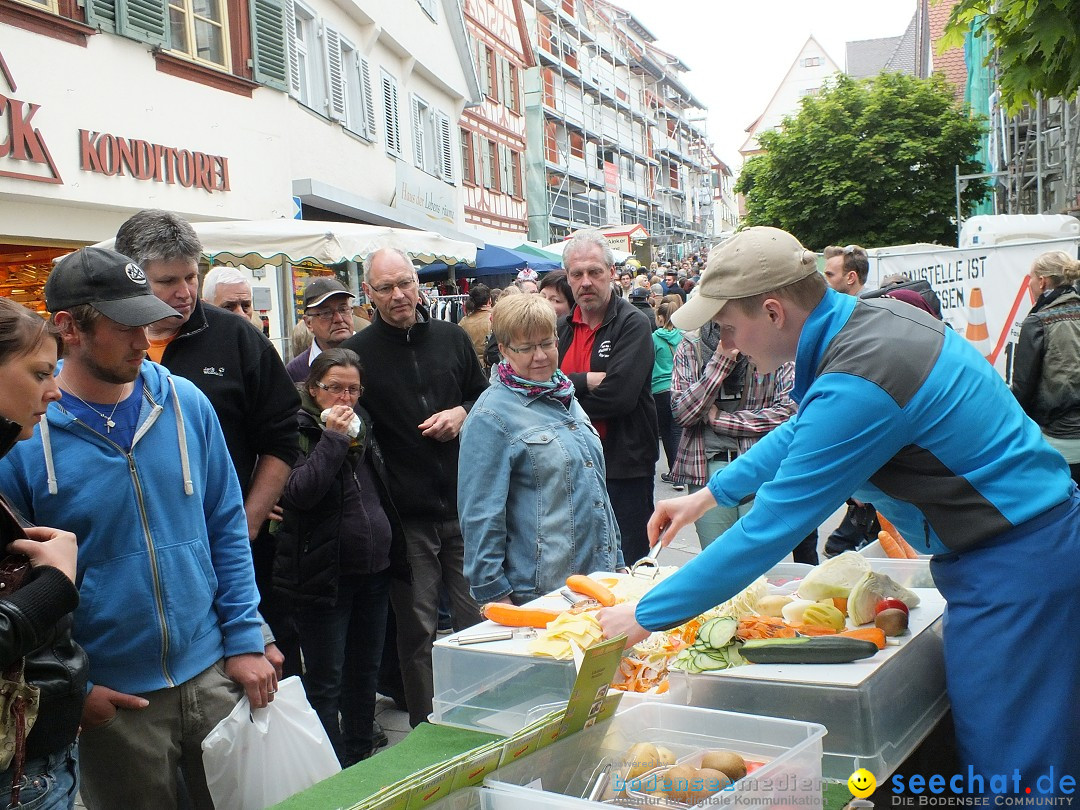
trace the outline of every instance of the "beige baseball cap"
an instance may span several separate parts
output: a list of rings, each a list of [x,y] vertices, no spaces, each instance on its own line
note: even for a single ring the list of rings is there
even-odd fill
[[[705,270],[693,296],[672,315],[672,322],[676,327],[686,330],[698,328],[715,316],[729,300],[749,297],[779,289],[809,276],[817,272],[816,255],[805,249],[795,237],[783,230],[764,226],[755,226],[739,232],[733,237],[714,247],[710,252]]]

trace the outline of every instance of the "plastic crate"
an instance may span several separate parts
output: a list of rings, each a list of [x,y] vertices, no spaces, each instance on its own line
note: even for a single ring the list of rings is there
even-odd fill
[[[808,803],[805,797],[813,796],[820,800],[822,789],[821,766],[823,727],[817,724],[690,707],[654,704],[636,706],[490,774],[484,781],[492,793],[484,798],[488,810],[539,810],[543,808],[591,808],[620,802],[614,794],[615,781],[609,782],[606,802],[586,800],[600,770],[609,765],[613,774],[625,767],[625,755],[636,742],[649,742],[670,747],[680,760],[691,759],[696,751],[730,749],[763,763],[756,771],[708,799],[708,806],[751,805],[762,808],[782,808]]]

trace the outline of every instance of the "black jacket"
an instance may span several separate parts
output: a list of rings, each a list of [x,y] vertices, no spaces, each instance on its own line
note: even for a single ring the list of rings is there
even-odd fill
[[[391,575],[408,581],[409,571],[401,522],[388,490],[386,466],[379,446],[372,438],[370,417],[360,408],[358,414],[365,424],[363,446],[350,449],[347,437],[327,432],[312,411],[318,408],[304,395],[305,407],[297,416],[301,435],[301,453],[281,497],[285,517],[276,531],[276,550],[274,564],[274,586],[292,595],[296,603],[331,606],[336,603],[340,569],[343,528],[354,531],[367,522],[373,496],[390,523],[391,535],[389,548],[361,548],[356,551],[371,565],[370,574],[385,569],[385,565],[372,564],[373,560],[388,559]],[[361,464],[372,470],[377,492],[363,493],[358,475]]]
[[[40,706],[37,720],[27,737],[27,760],[43,757],[66,748],[76,740],[84,702],[88,662],[85,652],[72,639],[72,614],[79,602],[78,590],[57,568],[42,566],[34,568],[29,581],[9,597],[0,599],[0,667],[5,667],[25,655],[25,677],[27,682],[40,688]],[[19,426],[0,417],[0,457],[10,449],[19,431]],[[0,544],[5,548],[16,537],[16,529],[6,521],[0,522]]]
[[[340,347],[356,351],[364,368],[363,380],[364,392],[358,403],[370,413],[374,423],[374,435],[387,459],[392,499],[405,519],[456,520],[457,514],[458,439],[443,442],[423,436],[417,426],[437,412],[462,405],[467,412],[488,384],[467,333],[456,324],[432,319],[422,304],[416,311],[424,319],[409,329],[399,329],[388,324],[376,314],[371,326],[343,342]]]
[[[301,405],[298,394],[280,357],[268,339],[247,320],[203,301],[198,301],[190,317],[164,351],[161,363],[175,374],[193,382],[209,399],[218,417],[232,461],[245,496],[258,458],[262,455],[275,456],[291,466],[298,454],[296,414]]]
[[[591,357],[591,371],[605,372],[607,376],[595,390],[589,392],[585,373],[569,373],[579,402],[592,420],[602,420],[607,424],[603,442],[608,479],[636,478],[654,475],[658,452],[658,432],[656,411],[651,389],[654,350],[648,319],[628,301],[612,295],[605,317],[596,334]],[[558,323],[559,355],[561,364],[573,340],[574,328],[571,321],[577,306]]]
[[[1023,409],[1048,436],[1065,439],[1080,438],[1080,372],[1078,366],[1080,355],[1080,294],[1071,286],[1063,285],[1040,296],[1035,306],[1022,323],[1016,347],[1015,361],[1013,365],[1012,391]]]

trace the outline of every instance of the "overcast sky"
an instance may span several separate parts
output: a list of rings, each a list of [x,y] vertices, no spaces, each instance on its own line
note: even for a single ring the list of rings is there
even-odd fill
[[[741,161],[738,150],[746,138],[745,130],[762,112],[808,37],[812,34],[842,70],[847,41],[903,35],[916,7],[916,0],[612,0],[634,14],[657,38],[656,45],[680,57],[692,70],[684,76],[689,89],[709,108],[708,133],[717,153],[736,173]]]

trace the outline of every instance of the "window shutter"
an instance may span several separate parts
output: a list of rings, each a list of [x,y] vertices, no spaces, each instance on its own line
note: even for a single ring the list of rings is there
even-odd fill
[[[414,153],[414,163],[417,168],[424,169],[425,164],[424,124],[421,104],[415,96],[410,96],[411,106]]]
[[[147,43],[171,47],[171,43],[167,0],[118,0],[116,18],[117,32],[121,35]]]
[[[510,71],[511,63],[506,59],[499,57],[500,77],[499,97],[507,107],[512,108],[511,100],[511,86]]]
[[[288,90],[291,95],[297,98],[301,97],[301,81],[299,59],[296,44],[297,33],[296,28],[296,14],[293,0],[284,0],[285,32],[288,51]]]
[[[513,171],[510,149],[504,145],[499,145],[501,178],[500,187],[503,192],[508,194],[512,193],[514,184],[512,179]]]
[[[483,139],[475,132],[470,136],[473,157],[472,168],[472,179],[475,184],[487,186],[485,179],[485,172],[483,156]]]
[[[398,92],[396,83],[393,78],[384,73],[381,78],[382,82],[387,152],[396,156],[400,156],[401,149],[400,140],[400,132],[398,110]]]
[[[286,36],[287,27],[284,15],[286,11],[282,0],[250,0],[249,11],[251,18],[253,53],[253,77],[256,82],[284,91],[288,89],[289,48]]]
[[[435,115],[435,126],[438,156],[439,172],[442,179],[450,184],[454,182],[452,141],[451,132],[451,125],[449,117],[438,111]]]
[[[511,179],[512,183],[511,194],[514,198],[523,198],[522,188],[521,165],[521,153],[516,151],[511,151]]]
[[[323,22],[323,41],[326,67],[327,71],[327,88],[326,113],[331,119],[339,121],[344,120],[346,116],[346,103],[340,35],[338,31]]]
[[[364,125],[362,134],[372,140],[376,136],[374,104],[369,61],[359,54],[357,60],[358,70],[358,77],[363,99],[363,111]]]
[[[483,42],[478,42],[477,47],[479,72],[479,76],[482,93],[486,95],[490,94],[491,90],[489,86],[489,76],[487,64],[487,49]]]
[[[116,0],[86,0],[85,9],[87,24],[100,30],[115,33],[116,29],[116,19],[117,13]]]
[[[419,0],[419,4],[424,11],[433,21],[437,21],[437,8],[435,0]]]
[[[492,188],[493,182],[493,166],[494,158],[492,142],[484,140],[482,144],[481,154],[482,158],[483,186],[488,189]]]

